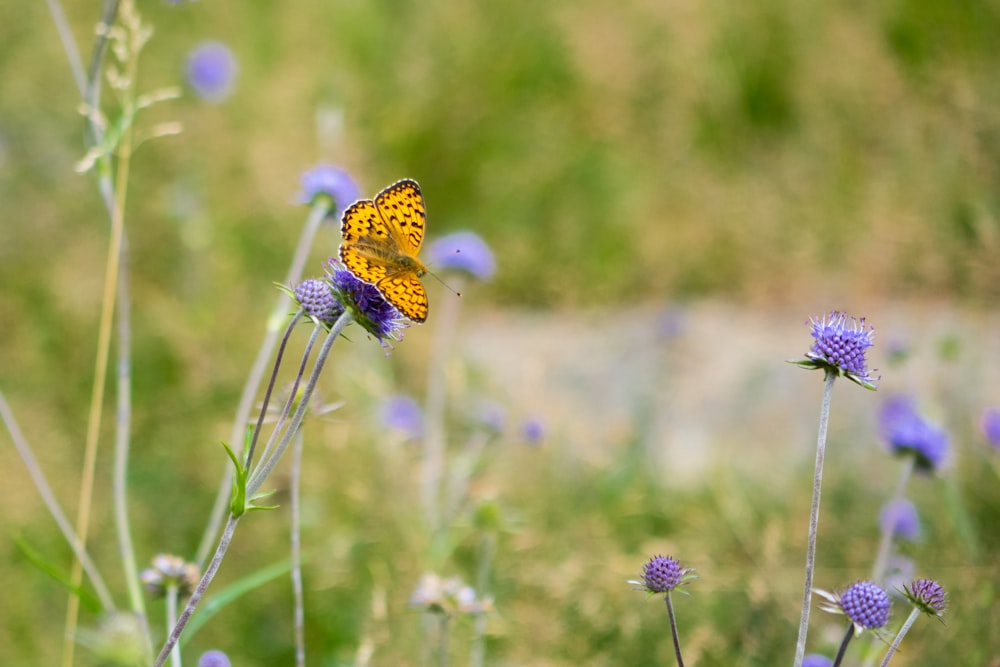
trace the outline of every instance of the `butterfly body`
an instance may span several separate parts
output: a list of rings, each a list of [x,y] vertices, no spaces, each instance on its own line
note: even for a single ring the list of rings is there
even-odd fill
[[[420,187],[414,180],[404,179],[382,190],[371,200],[361,200],[348,207],[343,216],[341,230],[343,238],[339,251],[340,260],[359,279],[375,286],[383,296],[406,317],[418,323],[427,320],[428,302],[425,290],[419,278],[426,273],[426,268],[417,257],[424,236],[426,224],[426,211]]]

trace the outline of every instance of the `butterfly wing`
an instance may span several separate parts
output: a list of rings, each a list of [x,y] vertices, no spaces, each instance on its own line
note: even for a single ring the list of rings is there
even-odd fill
[[[406,317],[418,323],[425,322],[428,312],[428,300],[424,288],[417,275],[414,271],[404,271],[389,275],[378,281],[376,285],[382,295]]]
[[[426,209],[419,185],[411,179],[405,179],[397,182],[378,193],[374,200],[375,206],[388,228],[388,232],[393,236],[402,253],[415,260],[424,239],[426,223]]]
[[[386,246],[393,242],[388,226],[378,212],[372,200],[361,200],[351,205],[342,216],[341,231],[343,238],[339,251],[341,262],[360,280],[374,284],[385,277],[389,271],[386,263],[380,260],[380,253],[371,250]]]

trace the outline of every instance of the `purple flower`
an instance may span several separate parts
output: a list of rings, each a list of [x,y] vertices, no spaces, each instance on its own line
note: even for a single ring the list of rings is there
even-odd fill
[[[223,652],[219,650],[208,650],[199,657],[198,663],[198,667],[231,667],[231,662],[227,655]]]
[[[226,99],[232,91],[237,68],[235,59],[230,49],[224,44],[214,41],[206,41],[194,48],[188,56],[187,65],[187,76],[189,84],[200,97],[211,103],[219,103]]]
[[[330,283],[321,279],[308,279],[299,284],[294,291],[295,297],[307,316],[328,327],[332,325],[344,311],[344,307],[335,297],[331,289]]]
[[[830,602],[822,607],[825,611],[845,614],[855,626],[855,631],[859,634],[865,630],[877,630],[885,626],[888,621],[891,603],[888,594],[882,588],[870,581],[859,581],[849,587],[839,595],[832,595],[823,591],[815,591]]]
[[[819,654],[809,654],[804,657],[802,667],[831,667],[832,663],[831,659]]]
[[[540,419],[534,417],[530,417],[522,422],[520,429],[521,436],[525,443],[532,445],[536,445],[540,443],[544,436],[544,427]]]
[[[980,422],[980,427],[983,434],[989,443],[995,448],[1000,449],[1000,408],[986,408],[983,412]]]
[[[915,540],[920,536],[921,528],[918,513],[913,503],[905,499],[901,499],[887,503],[883,508],[880,515],[880,525],[883,532],[887,532],[896,537],[911,541]]]
[[[485,242],[476,234],[470,231],[458,231],[437,239],[428,245],[426,252],[428,263],[442,270],[452,270],[464,272],[481,281],[488,280],[495,273],[495,263],[493,253]]]
[[[494,401],[483,400],[478,407],[478,421],[488,430],[494,433],[500,433],[503,429],[506,417],[505,411],[502,405]]]
[[[409,320],[402,316],[381,294],[375,286],[361,281],[335,259],[329,259],[327,269],[328,279],[335,297],[352,315],[357,323],[374,336],[386,347],[388,340],[400,340],[404,329],[409,326]]]
[[[946,595],[942,587],[936,581],[928,579],[914,580],[909,586],[904,587],[906,597],[912,604],[926,614],[939,617],[943,614],[947,605]]]
[[[302,190],[299,195],[299,202],[312,205],[318,196],[330,197],[333,201],[328,218],[339,220],[348,206],[359,200],[361,195],[358,185],[347,171],[331,165],[321,164],[303,173],[301,179]]]
[[[668,556],[657,555],[651,558],[644,566],[641,580],[628,582],[638,586],[650,594],[668,593],[694,578],[693,569],[682,567],[676,559]]]
[[[810,352],[806,353],[805,359],[792,362],[809,369],[823,369],[848,379],[870,390],[876,390],[875,382],[881,378],[872,376],[867,367],[866,350],[874,345],[873,341],[874,331],[873,327],[865,328],[865,318],[858,320],[839,311],[831,311],[827,317],[811,319],[812,335],[815,340]]]
[[[915,401],[910,395],[891,396],[883,405],[879,418],[879,426],[880,434],[894,454],[901,455],[910,454],[914,456],[917,470],[927,473],[937,470],[943,463],[948,453],[949,441],[947,434],[926,420],[917,412]]]
[[[394,395],[384,400],[380,410],[380,421],[389,428],[403,432],[409,438],[417,438],[423,433],[423,414],[421,408],[414,398],[404,395]]]

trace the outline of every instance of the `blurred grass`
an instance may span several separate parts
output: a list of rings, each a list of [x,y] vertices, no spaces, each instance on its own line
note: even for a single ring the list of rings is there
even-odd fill
[[[262,328],[272,281],[281,279],[304,212],[293,205],[300,173],[320,159],[350,167],[368,194],[404,175],[420,180],[429,204],[431,236],[466,227],[484,236],[500,258],[497,279],[465,296],[474,310],[496,305],[609,310],[625,303],[719,296],[753,306],[823,297],[954,300],[989,310],[1000,295],[1000,100],[999,3],[898,0],[890,3],[694,2],[409,3],[382,1],[296,4],[146,3],[140,9],[157,31],[140,67],[144,88],[182,84],[183,57],[200,39],[220,39],[235,49],[240,69],[235,95],[220,107],[187,98],[151,110],[142,123],[180,119],[185,134],[143,145],[134,162],[128,213],[136,314],[134,516],[143,561],[159,550],[192,550],[224,460],[218,447]],[[490,664],[664,665],[670,658],[662,610],[623,583],[655,551],[670,551],[703,574],[677,606],[689,662],[770,666],[788,659],[795,626],[807,489],[714,471],[698,489],[674,488],[651,469],[621,460],[611,470],[564,458],[558,447],[503,450],[476,493],[498,495],[514,524],[501,538],[494,586],[500,616],[491,623]],[[42,2],[0,5],[0,193],[6,224],[0,226],[0,380],[68,507],[73,503],[91,374],[108,223],[90,181],[71,172],[82,151],[82,124],[67,66]],[[372,636],[379,664],[416,665],[417,622],[404,604],[427,561],[414,505],[415,454],[365,425],[373,400],[399,387],[422,387],[421,332],[413,332],[390,364],[361,336],[328,381],[352,406],[341,422],[310,427],[320,464],[307,471],[309,649],[317,664],[348,664],[361,637]],[[992,622],[997,586],[997,467],[982,463],[964,431],[962,464],[948,481],[919,481],[929,536],[909,554],[953,593],[947,626],[921,623],[894,664],[985,664],[1000,653],[1000,633]],[[847,464],[833,465],[822,530],[820,586],[835,587],[865,574],[885,482]],[[64,600],[59,590],[26,568],[9,539],[2,544],[6,606],[0,613],[0,664],[55,664]],[[251,603],[227,609],[195,639],[199,646],[223,645],[242,664],[291,664],[288,588],[276,584],[254,593]],[[2,521],[45,552],[69,559],[9,448],[0,455],[8,501]],[[231,579],[286,557],[284,512],[248,520],[222,573]],[[97,7],[66,6],[85,54]],[[109,516],[104,514],[93,542],[98,562],[114,563]],[[471,580],[475,542],[469,536],[454,558]],[[338,243],[332,228],[314,259],[314,273]],[[317,129],[343,112],[343,133]]]

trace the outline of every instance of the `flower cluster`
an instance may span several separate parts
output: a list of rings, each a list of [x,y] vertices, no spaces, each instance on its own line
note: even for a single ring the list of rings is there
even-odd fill
[[[817,590],[817,594],[825,598],[829,602],[821,607],[826,611],[846,615],[853,624],[858,635],[865,630],[877,630],[885,626],[888,621],[891,603],[887,592],[871,581],[859,581],[837,595]]]
[[[946,594],[938,582],[930,579],[919,579],[904,587],[904,593],[907,599],[918,609],[924,613],[939,618],[945,611],[947,604]]]
[[[158,595],[163,595],[171,588],[175,588],[181,596],[188,595],[198,582],[201,575],[198,567],[194,563],[186,562],[181,557],[168,554],[158,554],[153,559],[151,567],[144,570],[140,573],[140,579],[146,588],[152,593]]]
[[[642,579],[629,582],[652,595],[669,593],[680,586],[685,584],[695,577],[693,568],[683,568],[676,559],[668,556],[657,555],[648,560],[643,568]]]
[[[875,390],[875,384],[880,378],[871,374],[867,367],[866,350],[873,346],[874,328],[865,328],[865,318],[858,320],[838,311],[833,311],[821,318],[812,318],[809,323],[812,327],[812,335],[815,340],[810,352],[806,353],[806,359],[792,362],[809,369],[823,369],[848,379],[868,389]]]
[[[914,455],[917,470],[928,473],[935,471],[943,464],[948,454],[949,442],[947,433],[933,425],[918,413],[914,399],[909,396],[902,395],[890,397],[883,406],[879,418],[879,428],[881,436],[895,455]]]

